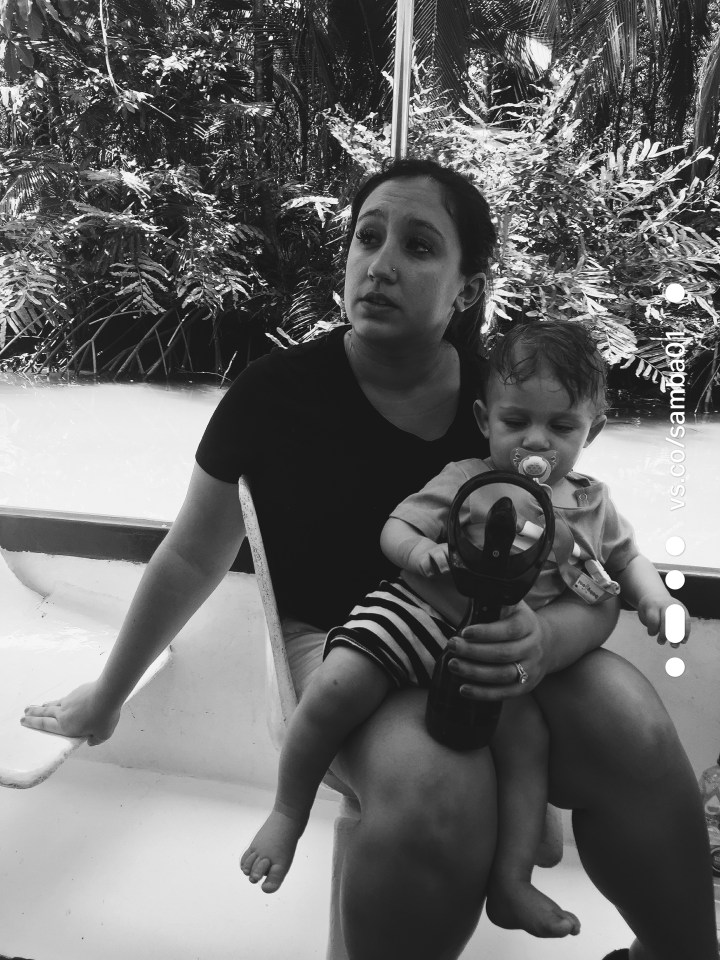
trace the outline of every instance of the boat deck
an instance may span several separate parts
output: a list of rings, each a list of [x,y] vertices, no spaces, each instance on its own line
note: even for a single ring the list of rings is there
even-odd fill
[[[0,789],[0,957],[56,960],[325,960],[328,925],[333,824],[339,806],[328,790],[318,800],[289,877],[280,892],[269,897],[242,876],[237,860],[270,808],[278,758],[267,723],[266,671],[261,608],[254,577],[232,572],[173,642],[169,662],[125,708],[115,736],[98,748],[81,747],[50,778],[30,789]],[[5,626],[17,618],[17,632],[3,631],[9,654],[34,638],[34,620],[62,602],[95,622],[98,633],[116,630],[142,572],[143,564],[3,551],[0,593],[8,603]],[[672,714],[696,771],[707,765],[720,736],[717,697],[720,669],[716,620],[694,620],[691,642],[679,649],[688,667],[680,679],[667,676],[663,664],[672,652],[649,639],[633,614],[625,613],[608,646],[632,659],[652,680]],[[631,934],[614,909],[593,887],[581,868],[566,820],[565,860],[556,868],[536,871],[536,883],[583,922],[580,937],[546,941],[495,928],[484,917],[463,956],[468,960],[601,960],[610,950],[630,944]]]
[[[238,857],[264,817],[273,797],[268,789],[170,775],[84,760],[84,747],[45,782],[30,790],[0,790],[0,877],[0,954],[37,960],[283,960],[324,960],[326,947],[333,820],[338,808],[334,800],[318,799],[285,886],[271,897],[249,884],[238,868]],[[483,918],[463,956],[469,960],[560,960],[580,957],[599,960],[611,949],[629,944],[631,937],[625,924],[585,877],[574,848],[567,845],[563,863],[554,869],[535,871],[537,884],[582,919],[581,936],[560,941],[533,940],[526,933],[500,930]]]

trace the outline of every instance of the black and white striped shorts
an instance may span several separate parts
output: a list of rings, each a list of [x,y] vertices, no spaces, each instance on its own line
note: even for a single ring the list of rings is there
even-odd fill
[[[323,658],[336,646],[347,646],[368,656],[385,670],[397,687],[412,685],[423,687],[429,686],[435,664],[446,646],[448,639],[456,634],[458,628],[447,621],[432,607],[401,581],[382,581],[377,590],[370,593],[352,610],[346,623],[331,630],[326,637]]]

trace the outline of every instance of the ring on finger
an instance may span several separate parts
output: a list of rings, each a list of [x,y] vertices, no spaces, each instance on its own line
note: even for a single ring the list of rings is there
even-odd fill
[[[517,671],[518,676],[517,679],[520,684],[525,684],[529,679],[529,674],[525,669],[520,662],[514,662],[514,665]]]

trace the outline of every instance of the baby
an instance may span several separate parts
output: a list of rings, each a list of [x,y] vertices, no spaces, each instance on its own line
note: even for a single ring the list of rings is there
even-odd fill
[[[437,656],[457,632],[469,602],[456,591],[449,573],[446,520],[455,494],[465,481],[488,469],[515,472],[525,464],[546,470],[539,478],[551,496],[557,526],[553,552],[525,601],[535,610],[570,588],[592,604],[620,591],[652,635],[663,634],[663,611],[674,602],[652,564],[637,552],[631,528],[615,509],[604,484],[572,470],[582,450],[596,438],[605,424],[605,366],[590,335],[580,323],[547,321],[514,327],[491,352],[476,409],[478,423],[490,446],[491,458],[450,464],[421,490],[396,507],[381,534],[382,551],[402,570],[398,581],[384,582],[353,609],[347,623],[327,634],[323,664],[316,672],[292,718],[281,755],[278,787],[273,810],[241,859],[241,869],[267,893],[277,890],[287,873],[322,778],[348,735],[374,712],[392,688],[412,684],[428,687]],[[541,838],[547,799],[548,735],[533,695],[506,699],[491,745],[498,779],[498,840],[487,892],[487,913],[492,922],[546,938],[579,933],[580,921],[530,884],[535,854]],[[537,533],[541,511],[532,498],[505,487],[522,510],[515,547],[523,550]],[[516,664],[519,683],[529,678],[522,664]],[[482,509],[468,517],[481,529]],[[499,496],[493,484],[481,491]]]

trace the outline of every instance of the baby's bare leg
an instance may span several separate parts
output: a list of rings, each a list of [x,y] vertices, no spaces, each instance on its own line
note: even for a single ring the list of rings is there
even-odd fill
[[[254,884],[266,875],[262,888],[265,893],[277,891],[291,864],[297,843],[304,830],[320,783],[337,752],[349,734],[375,711],[389,691],[390,681],[384,671],[365,655],[340,645],[334,648],[316,672],[291,719],[280,757],[278,785],[273,810],[241,858],[240,867]]]
[[[542,836],[547,799],[548,755],[548,735],[542,715],[531,695],[505,701],[497,731],[491,745],[498,778],[498,840],[488,888],[487,913],[490,920],[497,925],[508,928],[521,928],[538,937],[560,937],[579,934],[580,926],[577,917],[561,908],[531,884],[535,854]]]

